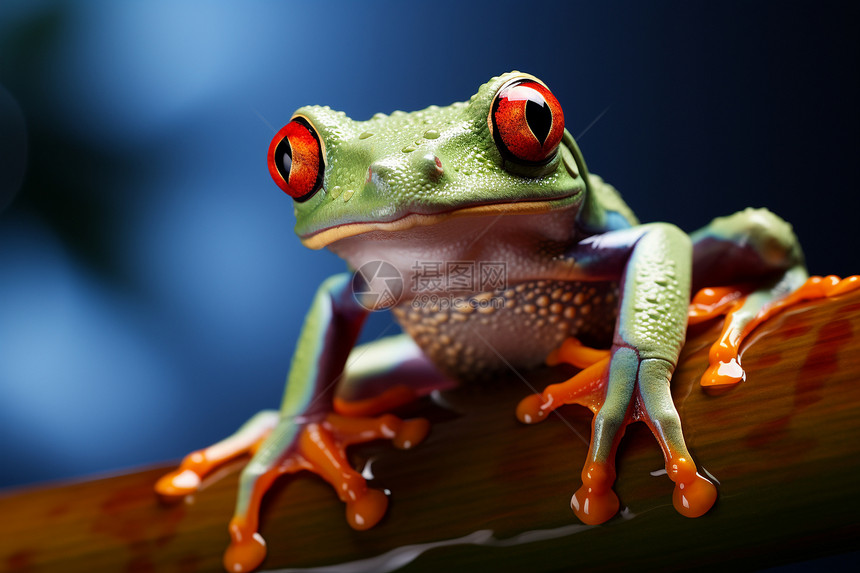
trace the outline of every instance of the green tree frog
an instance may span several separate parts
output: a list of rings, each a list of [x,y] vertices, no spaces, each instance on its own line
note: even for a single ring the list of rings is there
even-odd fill
[[[347,521],[357,530],[374,526],[387,510],[387,495],[371,488],[347,460],[344,449],[352,444],[385,437],[402,449],[417,445],[429,430],[426,420],[402,420],[387,411],[436,389],[510,369],[525,370],[545,363],[569,362],[582,370],[577,375],[522,400],[515,413],[523,423],[537,423],[562,404],[581,403],[594,411],[590,449],[571,506],[577,517],[588,525],[606,522],[620,510],[613,488],[615,451],[628,423],[644,420],[663,450],[668,477],[674,482],[674,506],[685,517],[703,516],[714,504],[718,490],[698,469],[687,448],[669,387],[689,322],[727,313],[724,331],[710,353],[712,366],[702,379],[705,385],[731,384],[745,377],[737,357],[743,336],[768,315],[800,300],[838,294],[860,286],[857,277],[807,277],[800,247],[790,225],[765,209],[750,209],[716,220],[690,236],[668,223],[640,224],[614,188],[588,171],[577,144],[565,128],[562,107],[545,83],[529,74],[513,72],[489,80],[466,102],[409,113],[378,114],[366,121],[355,121],[327,107],[301,107],[270,144],[268,159],[272,178],[293,200],[298,238],[311,249],[329,248],[361,272],[338,274],[323,282],[313,300],[296,347],[281,409],[258,413],[228,439],[188,455],[177,470],[163,477],[155,487],[164,498],[179,498],[196,490],[202,477],[227,460],[248,452],[255,454],[243,471],[224,564],[229,571],[248,571],[260,565],[267,552],[257,524],[261,498],[277,476],[302,470],[313,471],[329,482],[346,506]],[[372,309],[390,306],[405,334],[353,348],[365,317]]]

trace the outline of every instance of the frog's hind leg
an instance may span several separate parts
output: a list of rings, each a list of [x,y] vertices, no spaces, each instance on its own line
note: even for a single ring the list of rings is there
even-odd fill
[[[691,324],[722,314],[727,315],[722,334],[710,351],[710,366],[701,380],[702,386],[723,386],[738,383],[746,378],[739,359],[740,345],[757,325],[782,310],[803,301],[841,294],[860,287],[860,277],[808,277],[799,243],[790,225],[766,209],[748,209],[726,217],[719,218],[692,235],[694,243],[694,289],[699,290],[692,300],[689,315]],[[738,287],[706,288],[726,284]]]
[[[516,410],[517,417],[522,423],[530,424],[540,422],[551,412],[563,405],[577,404],[590,408],[595,415],[603,404],[605,392],[605,381],[609,366],[610,351],[588,348],[575,338],[567,338],[561,346],[546,358],[547,365],[552,366],[564,362],[582,369],[576,375],[563,382],[549,385],[540,393],[533,394],[520,401]]]
[[[358,346],[352,350],[348,359],[344,376],[337,389],[333,404],[336,412],[345,416],[373,416],[409,403],[436,390],[446,390],[454,387],[457,383],[442,374],[407,334],[401,334]]]

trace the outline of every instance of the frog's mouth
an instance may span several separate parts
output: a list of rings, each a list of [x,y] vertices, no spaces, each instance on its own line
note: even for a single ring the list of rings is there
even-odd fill
[[[527,200],[477,205],[455,209],[450,211],[428,214],[412,213],[396,220],[385,222],[358,222],[342,224],[299,237],[305,246],[312,249],[321,249],[339,240],[374,231],[404,231],[415,227],[434,225],[446,220],[459,217],[502,216],[532,214],[539,214],[561,209],[568,206],[571,198],[577,195],[573,194],[557,198],[540,200]]]

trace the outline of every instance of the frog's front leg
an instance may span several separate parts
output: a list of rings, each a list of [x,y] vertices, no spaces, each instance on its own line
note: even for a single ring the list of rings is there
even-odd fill
[[[573,496],[572,505],[579,518],[587,522],[603,522],[617,512],[618,500],[610,489],[615,477],[613,457],[625,423],[639,419],[645,421],[661,444],[669,477],[676,483],[674,499],[676,509],[687,516],[698,516],[707,511],[716,499],[716,490],[710,482],[697,473],[695,464],[686,447],[678,414],[671,397],[669,384],[685,337],[690,286],[692,249],[689,238],[676,227],[665,224],[648,225],[632,249],[623,274],[619,316],[614,337],[604,404],[594,418],[592,443],[582,476],[584,486]]]
[[[241,475],[239,492],[234,515],[230,523],[231,544],[224,556],[224,564],[228,571],[250,571],[265,558],[265,544],[258,531],[258,512],[263,495],[278,475],[306,470],[316,473],[330,483],[346,506],[346,517],[352,528],[369,529],[382,518],[387,507],[387,497],[383,492],[368,488],[364,478],[351,467],[345,452],[347,446],[382,438],[391,439],[396,447],[408,448],[424,439],[429,427],[425,420],[402,420],[390,414],[375,417],[347,417],[332,413],[333,400],[351,350],[368,311],[355,300],[351,284],[352,276],[346,273],[329,278],[318,290],[304,324],[293,359],[277,426],[272,430]]]
[[[582,486],[572,497],[571,506],[581,520],[590,524],[602,523],[617,513],[620,503],[612,488],[615,478],[614,456],[626,425],[638,420],[645,421],[661,445],[669,477],[676,483],[674,498],[676,509],[686,516],[697,516],[706,512],[716,500],[716,488],[699,474],[684,441],[680,420],[671,397],[669,383],[685,337],[691,273],[691,242],[684,233],[672,225],[657,223],[591,237],[581,242],[570,255],[579,269],[597,278],[621,279],[621,298],[617,323],[607,368],[601,354],[585,359],[579,367],[594,363],[583,371],[585,377],[574,384],[564,402],[585,404],[595,410],[590,448],[582,473]],[[541,411],[558,407],[559,402],[548,404],[544,396],[528,398],[521,403],[518,413],[522,421],[536,421],[542,417]]]
[[[163,497],[176,499],[197,489],[200,479],[221,463],[247,452],[255,454],[242,472],[235,512],[230,524],[231,544],[224,556],[224,564],[228,571],[250,571],[262,562],[266,554],[265,543],[258,532],[258,516],[262,497],[279,475],[306,470],[316,473],[330,483],[346,506],[347,521],[356,529],[367,529],[379,522],[388,506],[385,493],[368,488],[364,478],[350,466],[345,450],[349,445],[384,438],[404,449],[421,442],[429,427],[425,420],[402,420],[390,414],[367,418],[395,404],[383,391],[383,399],[375,401],[359,392],[353,394],[363,399],[357,412],[355,402],[342,402],[354,410],[347,417],[333,411],[333,400],[343,378],[349,378],[353,389],[372,376],[374,368],[357,369],[350,376],[343,373],[367,311],[354,299],[350,273],[330,277],[319,288],[306,318],[294,355],[280,412],[266,411],[255,416],[235,434],[215,445],[187,456],[180,468],[159,480],[156,489]],[[407,356],[403,343],[387,346],[382,350],[400,350]],[[409,398],[402,393],[394,395],[402,402]],[[399,372],[388,367],[395,379]]]

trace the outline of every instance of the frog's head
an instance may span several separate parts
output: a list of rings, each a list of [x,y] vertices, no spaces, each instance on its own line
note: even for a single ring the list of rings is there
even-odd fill
[[[467,102],[410,113],[396,111],[390,115],[378,114],[366,121],[355,121],[327,107],[311,106],[298,109],[289,124],[279,131],[269,147],[269,169],[276,183],[293,198],[297,219],[296,232],[307,247],[321,248],[341,239],[373,231],[398,231],[462,216],[533,214],[574,207],[581,203],[587,180],[584,163],[571,135],[565,130],[561,106],[544,83],[530,75],[514,72],[490,80]]]

